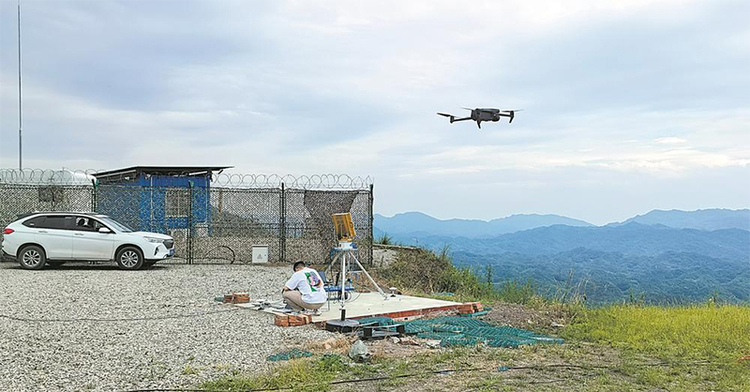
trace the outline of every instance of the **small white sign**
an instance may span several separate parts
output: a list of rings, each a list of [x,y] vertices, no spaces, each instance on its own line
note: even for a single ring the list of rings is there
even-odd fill
[[[252,263],[268,263],[268,246],[252,246]]]

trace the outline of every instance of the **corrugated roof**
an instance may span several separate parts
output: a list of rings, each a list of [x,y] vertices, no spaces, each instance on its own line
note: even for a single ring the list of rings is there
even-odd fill
[[[128,174],[132,174],[136,176],[143,174],[179,175],[184,176],[192,176],[201,175],[234,167],[232,166],[134,166],[125,168],[102,172],[92,173],[96,178],[103,178],[115,176],[120,176]]]

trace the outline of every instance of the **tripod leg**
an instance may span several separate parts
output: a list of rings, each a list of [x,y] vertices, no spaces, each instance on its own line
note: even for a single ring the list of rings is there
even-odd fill
[[[384,298],[386,300],[389,298],[377,284],[374,280],[354,255],[352,254],[351,256],[357,264],[359,267],[365,274],[370,281],[378,291]]]

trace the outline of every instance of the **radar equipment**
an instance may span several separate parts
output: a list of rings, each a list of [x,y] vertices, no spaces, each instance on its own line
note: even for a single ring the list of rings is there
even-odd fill
[[[357,327],[359,323],[354,320],[347,320],[345,307],[346,303],[346,285],[348,270],[354,262],[357,265],[384,299],[386,301],[389,297],[378,285],[358,260],[355,254],[357,248],[353,241],[356,235],[352,218],[350,213],[332,214],[332,216],[336,237],[338,241],[338,246],[333,249],[335,255],[332,261],[332,266],[340,261],[340,280],[341,284],[340,303],[340,320],[331,320],[326,323],[326,328],[330,330],[344,331],[353,329]]]

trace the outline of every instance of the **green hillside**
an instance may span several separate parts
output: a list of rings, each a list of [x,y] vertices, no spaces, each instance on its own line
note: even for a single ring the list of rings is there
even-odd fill
[[[729,302],[750,301],[750,265],[747,261],[719,259],[693,253],[679,252],[668,252],[653,256],[630,256],[619,253],[596,251],[581,248],[551,255],[525,255],[514,253],[507,253],[500,255],[478,255],[466,252],[456,252],[452,255],[457,266],[468,267],[481,272],[489,265],[493,273],[493,280],[498,283],[508,279],[534,279],[543,294],[552,295],[570,284],[583,284],[589,301],[594,303],[617,302],[634,298],[650,303],[686,303],[705,300],[708,296],[717,296]]]

